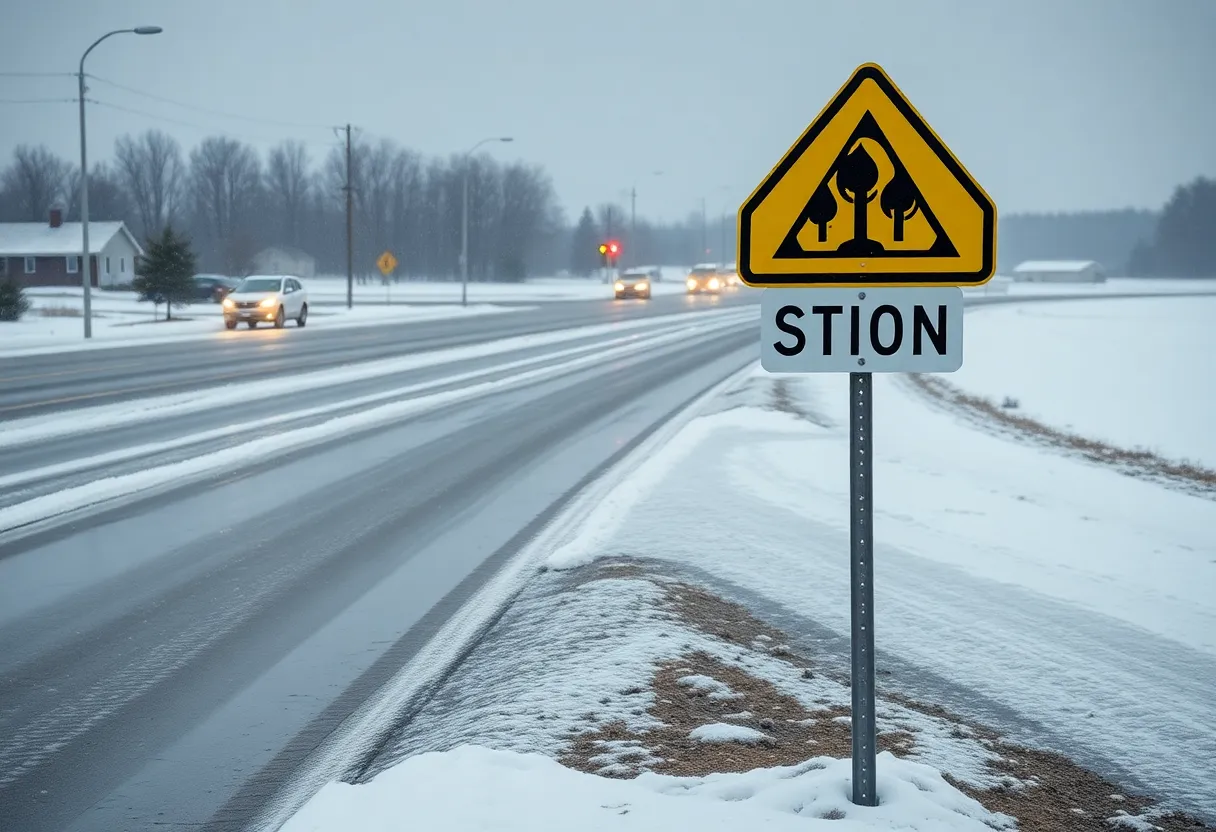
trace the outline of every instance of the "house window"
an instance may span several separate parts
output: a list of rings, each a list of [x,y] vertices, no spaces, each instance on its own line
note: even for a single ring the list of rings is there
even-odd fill
[[[111,272],[111,261],[110,256],[105,256],[105,272],[110,275]]]
[[[36,274],[36,257],[24,257],[24,271],[26,275]]]
[[[79,256],[68,256],[66,259],[66,270],[68,274],[74,274],[79,272]]]
[[[120,273],[121,273],[125,274],[125,258],[120,258]]]

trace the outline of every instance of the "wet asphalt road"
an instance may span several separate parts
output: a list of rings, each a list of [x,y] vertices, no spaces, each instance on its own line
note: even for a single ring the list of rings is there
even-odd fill
[[[0,359],[0,509],[99,479],[235,447],[243,442],[375,408],[359,398],[423,402],[409,415],[294,447],[127,502],[105,503],[35,526],[0,531],[0,830],[241,829],[307,754],[424,643],[428,632],[540,526],[579,486],[634,446],[679,407],[757,357],[756,292],[740,292],[719,298],[656,297],[651,303],[550,303],[533,311],[346,330],[240,331],[182,344]],[[351,378],[304,384],[285,395],[184,410],[88,425],[105,408],[147,413],[150,398],[255,381],[252,387],[338,366]],[[536,332],[655,318],[627,332],[572,335],[559,342],[461,354],[444,351]],[[356,379],[356,370],[392,358],[426,356],[415,364]],[[281,421],[195,443],[196,436],[240,422]],[[122,458],[133,445],[177,442],[174,448]],[[3,445],[18,430],[42,432],[25,442]],[[688,312],[673,322],[656,317]]]

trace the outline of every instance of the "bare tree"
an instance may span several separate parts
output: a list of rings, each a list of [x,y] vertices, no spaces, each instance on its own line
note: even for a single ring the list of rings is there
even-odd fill
[[[11,207],[5,212],[11,215],[12,221],[45,221],[53,205],[65,200],[71,167],[68,163],[43,146],[23,145],[15,147],[12,165],[5,170],[0,185],[4,197],[0,202]]]
[[[504,280],[522,280],[528,275],[535,248],[540,239],[551,231],[551,224],[560,216],[555,209],[555,196],[551,180],[541,168],[516,164],[506,167],[502,172],[502,206],[498,249],[498,276]]]
[[[95,165],[89,176],[89,207],[91,220],[110,221],[126,221],[130,214],[130,201],[117,172],[108,165],[103,162]],[[67,217],[79,222],[80,216],[80,171],[78,167],[73,167],[67,179],[66,193]]]
[[[206,242],[205,255],[222,258],[233,271],[242,264],[231,262],[225,247],[238,230],[243,234],[248,233],[248,223],[254,215],[261,195],[261,167],[259,158],[252,148],[227,137],[208,137],[191,152],[189,183],[192,204],[197,214],[200,235]]]
[[[164,228],[176,219],[183,190],[185,171],[181,148],[176,139],[161,131],[152,129],[135,138],[125,135],[116,140],[115,153],[118,175],[134,207],[138,224],[136,231],[147,239],[158,236]]]
[[[302,143],[289,139],[272,150],[269,156],[266,175],[267,187],[272,198],[274,208],[281,213],[286,243],[295,246],[299,244],[303,213],[308,203],[311,178],[310,170],[311,164],[306,148]]]

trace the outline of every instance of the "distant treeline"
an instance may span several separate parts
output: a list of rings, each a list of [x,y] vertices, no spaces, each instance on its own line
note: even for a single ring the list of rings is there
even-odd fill
[[[490,156],[428,158],[388,140],[357,140],[353,143],[351,186],[354,204],[354,257],[356,274],[371,274],[378,254],[388,248],[398,256],[400,277],[454,278],[458,275],[462,184],[467,170],[469,181],[469,270],[473,279],[502,281],[561,272],[591,274],[599,264],[598,243],[611,236],[625,244],[620,264],[686,265],[735,260],[735,215],[691,213],[681,222],[654,223],[616,203],[581,209],[577,217],[564,216],[548,173],[540,166],[498,162]],[[345,272],[345,151],[339,145],[317,160],[298,142],[286,141],[263,157],[252,147],[227,137],[211,136],[187,151],[170,135],[153,130],[117,140],[111,161],[96,164],[90,174],[90,218],[124,221],[141,240],[158,235],[168,223],[192,239],[201,270],[247,274],[257,252],[267,246],[292,246],[315,257],[319,272]],[[999,270],[1007,272],[1025,259],[1078,259],[1099,261],[1109,275],[1145,276],[1216,276],[1216,181],[1200,178],[1178,188],[1162,211],[1130,209],[1074,213],[1012,214],[1000,217],[998,248]],[[41,146],[21,145],[0,172],[0,221],[46,221],[52,205],[64,206],[67,220],[78,218],[79,168]]]
[[[1178,187],[1162,210],[1131,209],[1070,213],[1014,214],[1000,217],[998,243],[999,270],[1006,273],[1024,260],[1093,260],[1099,262],[1109,275],[1144,277],[1216,277],[1216,181],[1201,177]]]
[[[1025,260],[1093,260],[1099,262],[1110,275],[1122,274],[1137,243],[1151,236],[1157,224],[1159,212],[1139,209],[1065,213],[1012,214],[1000,217],[998,229],[998,268],[1006,273]]]
[[[596,222],[588,211],[579,235],[563,215],[548,173],[540,166],[498,162],[489,155],[427,158],[390,140],[355,139],[350,156],[355,274],[371,274],[380,252],[392,249],[399,262],[397,277],[455,278],[459,275],[462,193],[467,172],[469,273],[474,280],[511,281],[568,270],[586,274],[599,262],[595,247],[608,234],[627,242],[622,263],[680,264],[720,256],[721,239],[734,246],[734,222],[694,214],[684,223],[658,224],[631,218],[620,205],[601,204]],[[190,238],[201,270],[238,275],[251,272],[257,252],[269,246],[296,248],[315,258],[318,273],[346,272],[345,146],[333,146],[325,156],[315,159],[300,142],[285,141],[263,157],[251,146],[225,136],[210,136],[188,150],[161,130],[119,137],[111,160],[94,164],[89,179],[90,218],[94,220],[123,220],[140,241],[156,237],[169,225]],[[42,146],[21,145],[0,169],[0,222],[47,222],[51,207],[61,206],[68,221],[79,219],[79,167]]]

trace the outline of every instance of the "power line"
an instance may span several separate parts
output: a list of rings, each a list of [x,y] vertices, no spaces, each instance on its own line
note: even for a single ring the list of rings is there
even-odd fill
[[[86,102],[96,105],[123,112],[198,130],[204,133],[222,133],[234,138],[239,135],[225,130],[184,120],[147,112],[142,110],[91,98],[85,98]],[[313,141],[305,141],[301,144],[317,147],[336,147],[336,143]],[[243,140],[262,142],[270,140],[263,137],[254,138],[247,136],[240,136]],[[76,99],[68,99],[74,102]]]
[[[326,124],[293,122],[236,114],[202,107],[153,94],[86,73],[86,77],[125,91],[164,103],[215,116],[229,118],[274,126],[302,129],[330,129],[334,125]]]
[[[5,72],[0,72],[0,77],[28,77],[32,78],[55,77],[75,77],[75,73],[55,72],[22,72],[9,71]]]
[[[75,98],[33,98],[29,99],[0,99],[0,104],[29,104],[52,103],[75,103],[79,100]]]

